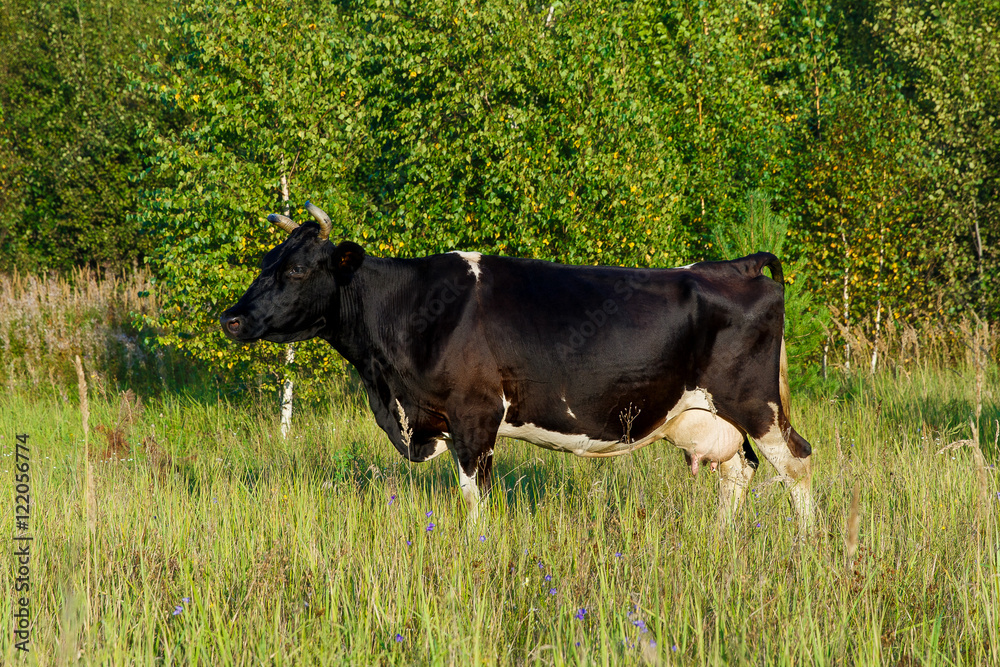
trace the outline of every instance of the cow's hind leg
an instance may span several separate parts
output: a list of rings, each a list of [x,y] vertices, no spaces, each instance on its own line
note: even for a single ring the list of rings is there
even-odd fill
[[[800,526],[804,531],[812,526],[814,518],[814,510],[811,497],[811,457],[808,443],[790,427],[787,428],[787,436],[775,422],[768,432],[754,440],[760,452],[776,469],[780,477],[789,489]]]
[[[758,464],[757,456],[749,444],[748,440],[744,437],[742,450],[728,460],[721,463],[719,467],[720,481],[718,515],[718,522],[720,526],[732,525],[736,515],[743,503],[746,492],[750,485]]]

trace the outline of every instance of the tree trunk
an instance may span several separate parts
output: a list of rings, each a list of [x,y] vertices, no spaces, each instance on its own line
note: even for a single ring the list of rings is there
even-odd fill
[[[280,427],[281,437],[286,440],[291,428],[291,424],[293,401],[293,384],[291,368],[295,358],[295,347],[293,343],[286,346],[285,357],[286,372],[282,390]],[[285,205],[283,213],[287,216],[291,213],[288,205],[289,197],[288,184],[286,175],[282,175],[280,180],[281,186],[282,201]]]
[[[850,332],[850,300],[849,296],[850,256],[845,232],[842,229],[841,236],[844,247],[845,266],[843,280],[843,312],[845,331]],[[851,355],[850,339],[845,340],[845,370],[850,371]]]
[[[881,221],[881,216],[876,208],[875,217],[880,223],[878,249],[879,256],[878,263],[878,271],[876,280],[877,304],[874,332],[873,346],[870,370],[871,374],[874,374],[877,366],[878,350],[882,304],[882,288],[883,272],[885,256],[885,226]],[[880,208],[885,206],[884,198],[880,205]]]

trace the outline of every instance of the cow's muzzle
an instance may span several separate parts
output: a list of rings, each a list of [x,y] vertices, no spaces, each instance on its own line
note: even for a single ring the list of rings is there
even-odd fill
[[[231,316],[224,314],[220,319],[223,331],[230,338],[236,340],[242,340],[245,327],[244,319],[239,316]]]

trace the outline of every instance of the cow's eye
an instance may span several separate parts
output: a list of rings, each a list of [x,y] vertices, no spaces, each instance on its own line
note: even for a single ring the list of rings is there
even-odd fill
[[[293,265],[286,270],[286,275],[291,278],[296,278],[303,277],[306,273],[306,268],[301,265]]]

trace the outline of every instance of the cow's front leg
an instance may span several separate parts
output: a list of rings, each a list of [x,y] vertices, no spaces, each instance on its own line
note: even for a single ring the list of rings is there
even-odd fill
[[[493,458],[493,448],[495,444],[500,420],[499,416],[490,415],[467,418],[459,422],[450,424],[452,430],[446,443],[454,458],[458,472],[459,484],[469,511],[469,524],[473,525],[478,521],[480,505],[492,487],[491,473]]]
[[[758,464],[758,460],[747,439],[744,437],[742,450],[728,460],[721,463],[719,467],[720,479],[718,514],[718,524],[722,527],[732,525],[736,515],[743,503],[746,492],[750,485]]]

